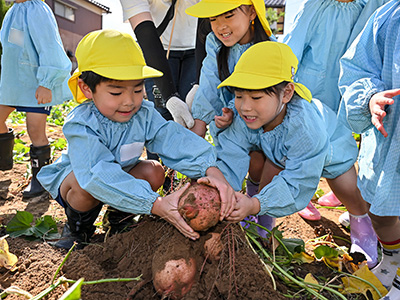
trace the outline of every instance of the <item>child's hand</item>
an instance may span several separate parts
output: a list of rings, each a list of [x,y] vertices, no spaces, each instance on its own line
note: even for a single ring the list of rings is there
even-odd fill
[[[236,192],[236,197],[237,201],[236,204],[235,209],[230,215],[226,217],[226,221],[227,220],[231,222],[237,222],[241,221],[246,217],[249,215],[256,215],[260,210],[260,204],[258,199],[256,198],[251,198],[239,192]]]
[[[197,119],[194,120],[194,125],[190,130],[195,133],[199,136],[204,138],[207,130],[206,124],[207,125],[204,121]]]
[[[214,167],[209,167],[206,172],[207,177],[204,177],[197,180],[197,182],[211,186],[217,188],[219,192],[221,200],[221,205],[220,222],[233,211],[235,207],[236,203],[236,199],[235,192],[228,182],[226,180],[222,173],[218,168]]]
[[[193,240],[199,239],[199,234],[192,229],[184,220],[178,211],[178,206],[179,198],[184,191],[190,186],[187,184],[177,191],[164,197],[158,197],[156,201],[153,203],[153,207],[151,213],[157,215],[170,223],[174,226],[185,236]]]
[[[39,86],[36,91],[35,96],[38,102],[38,104],[42,104],[49,103],[52,101],[52,94],[51,90],[46,88],[42,86]]]
[[[222,116],[215,116],[215,123],[217,127],[217,128],[222,129],[229,127],[233,120],[233,111],[230,109],[226,107],[225,107],[223,108],[222,109]]]
[[[376,128],[386,138],[388,135],[383,125],[383,119],[386,115],[385,108],[386,105],[392,105],[394,102],[393,97],[400,94],[400,89],[393,89],[377,93],[371,97],[369,104],[369,108],[372,116],[371,121]]]

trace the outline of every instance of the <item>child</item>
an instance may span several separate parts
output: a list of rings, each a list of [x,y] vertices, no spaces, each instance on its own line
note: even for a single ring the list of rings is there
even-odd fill
[[[203,0],[185,10],[190,15],[201,18],[209,18],[212,31],[206,38],[206,50],[207,54],[202,66],[199,85],[190,108],[196,123],[191,130],[204,138],[206,131],[206,126],[210,123],[210,131],[216,144],[216,131],[224,129],[230,124],[233,114],[233,104],[234,94],[227,88],[217,89],[218,85],[230,75],[242,53],[252,45],[259,42],[274,39],[266,17],[265,5],[263,0],[227,0],[222,2],[215,0]],[[252,152],[252,156],[247,183],[247,192],[251,196],[257,193],[261,170],[260,166],[264,165],[265,156],[260,152]],[[269,216],[262,216],[260,222],[270,229],[274,226],[274,220]],[[265,236],[266,232],[260,231],[261,235]],[[273,169],[276,174],[278,171]]]
[[[310,90],[314,98],[319,99],[337,114],[341,97],[338,86],[339,70],[339,59],[344,54],[352,40],[358,35],[372,13],[387,0],[376,0],[372,1],[362,0],[306,0],[301,6],[290,31],[285,37],[283,42],[290,46],[299,61],[299,66],[295,81],[304,83]],[[342,204],[331,191],[317,200],[319,204],[327,206],[337,206]],[[319,212],[312,205],[298,213],[303,217],[311,220],[320,218]]]
[[[235,190],[240,190],[242,181],[246,174],[250,159],[249,152],[255,149],[263,151],[267,158],[284,170],[270,180],[267,173],[263,173],[260,184],[260,192],[253,197],[249,197],[240,193],[236,194],[238,201],[234,211],[227,219],[231,221],[240,221],[249,214],[270,215],[274,217],[280,217],[292,214],[304,208],[315,192],[321,176],[326,177],[332,189],[342,199],[348,202],[355,199],[360,203],[362,199],[356,183],[356,173],[353,165],[356,159],[358,151],[350,130],[338,123],[335,113],[318,100],[311,99],[311,94],[307,88],[301,84],[293,82],[297,67],[297,59],[288,45],[276,42],[262,42],[253,46],[243,54],[238,62],[232,75],[219,86],[232,86],[235,91],[235,107],[238,113],[230,127],[219,133],[218,158],[218,166]],[[377,260],[377,242],[369,219],[366,215],[351,219],[351,252],[357,251],[365,254],[369,267],[375,266]],[[360,207],[354,205],[348,205],[349,212],[359,214]]]
[[[51,106],[59,104],[73,97],[68,89],[67,83],[71,67],[71,63],[64,50],[54,15],[49,7],[42,0],[15,0],[14,4],[8,11],[4,19],[1,31],[1,41],[3,52],[1,63],[0,100],[0,170],[10,170],[13,166],[13,160],[12,153],[14,141],[13,130],[6,125],[6,121],[10,113],[15,110],[26,113],[26,125],[28,134],[31,141],[30,152],[32,171],[32,178],[30,183],[23,193],[23,197],[32,197],[40,195],[44,190],[36,178],[37,174],[42,167],[50,163],[51,151],[48,139],[46,135],[46,118],[50,114]]]
[[[39,174],[39,181],[65,209],[68,221],[64,228],[61,240],[57,242],[56,247],[69,249],[75,240],[83,248],[83,243],[87,243],[94,231],[93,224],[104,202],[117,210],[137,214],[154,214],[166,219],[186,236],[196,240],[199,235],[188,226],[177,211],[178,200],[184,189],[178,191],[165,197],[161,197],[156,192],[164,181],[164,170],[159,162],[150,160],[144,161],[139,159],[145,147],[151,151],[159,154],[165,164],[192,178],[198,178],[205,175],[209,176],[198,181],[213,184],[219,189],[222,201],[221,219],[233,210],[234,192],[216,166],[216,154],[212,146],[207,142],[173,121],[167,122],[155,109],[151,102],[143,100],[143,83],[145,78],[160,77],[162,73],[146,65],[141,50],[130,35],[113,30],[89,32],[79,43],[76,52],[79,71],[75,72],[69,81],[70,88],[75,99],[79,102],[90,99],[77,107],[69,114],[63,128],[64,135],[68,141],[68,150],[54,164],[44,167]],[[180,145],[182,140],[186,143],[184,148]]]
[[[339,86],[343,96],[343,103],[344,109],[339,112],[344,113],[351,128],[355,132],[362,133],[359,161],[358,185],[365,200],[370,204],[369,213],[375,230],[383,248],[383,255],[382,260],[378,266],[372,270],[384,286],[391,288],[389,293],[384,299],[391,300],[400,299],[400,290],[399,286],[400,276],[395,276],[400,263],[400,211],[399,190],[400,182],[399,163],[400,159],[399,142],[399,116],[400,112],[399,95],[400,72],[398,66],[400,62],[398,54],[400,45],[399,30],[400,5],[399,1],[391,1],[379,9],[372,15],[361,34],[357,38],[341,60],[341,75],[339,81]]]

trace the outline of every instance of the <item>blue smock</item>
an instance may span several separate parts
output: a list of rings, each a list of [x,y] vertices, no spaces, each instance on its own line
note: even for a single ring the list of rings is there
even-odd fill
[[[290,46],[299,61],[298,70],[295,76],[295,81],[302,83],[310,90],[314,98],[320,99],[334,111],[338,111],[341,96],[338,87],[338,81],[340,69],[339,64],[339,60],[346,50],[353,27],[357,21],[367,1],[368,0],[355,0],[351,2],[339,2],[335,0],[307,0],[302,5],[295,19],[290,31],[284,38],[283,42]]]
[[[72,95],[68,87],[67,82],[70,76],[71,62],[64,50],[54,15],[48,5],[40,0],[32,0],[21,3],[14,3],[5,16],[1,30],[0,39],[3,51],[1,61],[0,104],[11,106],[42,107],[60,104],[67,100],[72,99]],[[52,91],[52,102],[38,105],[35,95],[36,90],[40,85]]]
[[[364,29],[341,59],[341,75],[339,81],[340,90],[343,96],[343,106],[340,112],[346,117],[349,124],[354,132],[362,133],[359,160],[358,185],[364,199],[371,204],[370,211],[374,214],[380,216],[400,216],[400,131],[400,96],[394,97],[394,104],[387,107],[383,124],[388,134],[386,138],[371,124],[371,114],[369,108],[369,100],[375,93],[400,87],[400,1],[393,0],[380,8],[372,15]]]
[[[127,172],[138,163],[145,147],[150,151],[159,155],[165,165],[182,173],[191,178],[198,178],[204,176],[206,171],[209,167],[216,166],[216,153],[214,147],[205,140],[175,122],[167,121],[154,109],[154,105],[148,101],[143,101],[141,108],[128,122],[121,123],[112,121],[101,114],[92,101],[87,101],[72,110],[68,116],[63,128],[64,134],[68,142],[68,150],[53,164],[43,167],[37,177],[45,189],[49,191],[53,198],[58,197],[58,189],[65,178],[72,170],[81,188],[100,201],[122,211],[140,214],[150,214],[153,203],[159,195],[152,190],[149,182],[135,178]]]
[[[338,121],[335,113],[318,100],[313,99],[311,103],[295,95],[287,105],[287,112],[282,122],[272,130],[266,132],[261,128],[255,130],[249,129],[245,123],[239,116],[235,117],[231,126],[218,134],[219,144],[216,148],[218,157],[217,165],[233,188],[237,191],[241,189],[243,181],[248,171],[250,159],[249,153],[254,150],[260,150],[276,165],[284,169],[255,196],[260,202],[260,210],[259,215],[269,215],[275,217],[281,217],[292,214],[306,207],[318,187],[320,177],[335,178],[349,170],[356,160],[358,151],[356,143],[352,136],[351,131]]]

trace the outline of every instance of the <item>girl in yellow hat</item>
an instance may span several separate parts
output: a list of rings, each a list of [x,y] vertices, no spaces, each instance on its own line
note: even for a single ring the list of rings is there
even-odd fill
[[[204,138],[209,123],[214,142],[217,142],[216,132],[229,126],[233,115],[233,103],[234,95],[229,88],[216,89],[218,85],[229,76],[240,57],[250,46],[262,41],[276,40],[273,36],[266,17],[265,5],[263,0],[226,0],[222,1],[210,0],[203,0],[185,10],[187,14],[201,18],[209,18],[212,31],[206,38],[206,50],[207,54],[203,62],[199,84],[192,104],[186,99],[196,123],[191,130]],[[258,191],[258,183],[261,173],[260,166],[264,165],[265,156],[260,152],[253,152],[247,184],[247,191],[251,196]],[[274,219],[266,215],[262,221],[265,226],[270,228],[274,226]],[[278,173],[277,169],[271,164],[272,173]],[[265,235],[264,231],[259,233]]]
[[[275,217],[281,217],[292,214],[306,207],[318,187],[320,177],[328,178],[331,188],[343,203],[360,203],[364,201],[357,186],[357,178],[354,166],[358,153],[351,132],[330,108],[315,99],[311,99],[311,92],[303,85],[293,81],[297,68],[298,61],[288,45],[276,42],[263,42],[250,47],[239,60],[232,75],[225,80],[219,87],[228,86],[235,90],[235,107],[238,113],[230,127],[219,133],[217,149],[218,155],[218,166],[234,189],[239,191],[250,163],[250,151],[260,150],[276,165],[283,169],[270,181],[270,174],[263,172],[260,184],[260,191],[252,197],[237,193],[238,202],[233,213],[227,219],[231,221],[242,221],[248,214],[269,215]],[[364,254],[370,267],[377,263],[377,240],[369,218],[360,218],[351,224],[351,252],[360,252]],[[348,209],[355,209],[352,204]]]

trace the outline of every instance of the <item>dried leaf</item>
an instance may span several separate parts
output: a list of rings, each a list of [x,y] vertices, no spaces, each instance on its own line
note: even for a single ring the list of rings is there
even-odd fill
[[[293,259],[301,263],[311,263],[315,261],[314,257],[307,254],[308,253],[302,252],[300,253],[296,253],[293,255]]]
[[[377,300],[381,298],[375,290],[368,284],[362,281],[352,277],[343,277],[342,279],[344,286],[342,293],[362,293],[368,300],[367,291],[368,291],[372,294],[373,300]],[[363,279],[371,283],[378,289],[382,296],[386,295],[388,292],[386,288],[382,284],[379,280],[369,269],[366,264],[353,274],[354,275]]]
[[[11,271],[15,271],[17,269],[15,266],[18,260],[17,256],[9,252],[9,247],[7,242],[5,238],[9,235],[7,235],[0,238],[0,267],[4,267],[11,270]]]
[[[304,282],[307,283],[317,284],[317,285],[319,284],[317,280],[315,278],[311,273],[308,273],[305,277]],[[318,290],[314,288],[314,290],[318,291]]]

